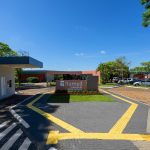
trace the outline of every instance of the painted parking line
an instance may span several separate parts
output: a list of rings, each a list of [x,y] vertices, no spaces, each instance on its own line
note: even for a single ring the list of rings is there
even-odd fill
[[[1,150],[9,150],[11,147],[17,140],[22,134],[23,133],[21,129],[17,130],[17,132],[4,144],[1,148]]]
[[[1,124],[0,125],[0,129],[6,126],[10,121],[9,119],[8,121],[6,121]]]
[[[122,133],[123,131],[126,127],[128,123],[131,119],[131,118],[138,106],[137,104],[132,104],[128,109],[117,122],[110,130],[109,132],[112,133]]]
[[[53,122],[63,128],[71,132],[72,133],[59,133],[59,131],[51,131],[49,132],[46,144],[57,144],[59,140],[78,139],[90,139],[94,140],[98,139],[105,140],[135,140],[146,141],[150,141],[150,135],[144,134],[138,134],[122,133],[125,128],[127,125],[138,106],[139,105],[135,103],[124,98],[118,96],[114,94],[104,91],[105,93],[109,94],[118,99],[128,103],[130,104],[129,108],[127,110],[121,117],[108,133],[86,133],[65,122],[59,119],[48,113],[47,113],[40,109],[32,105],[36,102],[41,98],[45,95],[44,94],[39,97],[35,99],[26,106],[43,116],[47,119]]]
[[[32,142],[28,139],[30,138],[26,138],[22,144],[19,148],[18,150],[28,150],[29,147],[31,143]]]
[[[102,90],[104,92],[114,97],[130,104],[131,104],[130,106],[127,110],[115,124],[110,130],[109,133],[122,133],[125,128],[130,120],[131,120],[132,116],[134,113],[138,106],[139,105],[135,103],[125,99],[109,92]]]
[[[33,103],[37,102],[38,100],[44,96],[44,94],[41,95],[37,98],[28,104],[27,103],[27,107],[31,109],[44,117],[58,125],[67,130],[70,132],[77,133],[79,133],[84,132],[79,129],[75,127],[68,123],[67,123],[60,119],[56,117],[55,117],[52,115],[48,113],[47,113],[40,109],[34,106],[33,107]]]
[[[17,125],[18,124],[14,123],[12,124],[2,132],[0,134],[0,140],[6,136],[10,131],[14,129]]]
[[[20,129],[19,128],[16,132],[15,130],[15,133],[9,134],[17,125],[18,124],[14,123],[12,124],[7,128],[3,130],[0,134],[0,143],[4,138],[4,142],[0,144],[2,144],[2,148],[1,146],[0,150],[7,150],[11,149],[11,148],[13,145],[19,138],[23,133],[24,132]],[[28,150],[29,147],[32,142],[31,142],[27,137],[19,148],[18,150]],[[11,120],[7,121],[6,121],[1,124],[0,125],[2,128],[6,126],[10,121]],[[10,137],[7,137],[7,141],[5,137],[8,136]]]
[[[33,95],[31,96],[26,98],[22,101],[18,103],[17,104],[10,107],[10,109],[14,109],[13,108],[23,104],[25,102],[33,98],[35,95]],[[38,93],[36,94],[41,94],[39,93]]]
[[[54,147],[50,147],[52,148],[49,148],[49,150],[58,150]]]

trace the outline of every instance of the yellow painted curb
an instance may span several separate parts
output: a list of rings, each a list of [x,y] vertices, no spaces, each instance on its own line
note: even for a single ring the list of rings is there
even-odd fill
[[[48,139],[46,144],[57,144],[58,142],[58,137],[59,131],[51,131],[48,135],[48,136],[49,141]]]
[[[41,95],[37,98],[31,102],[27,104],[27,107],[38,113],[49,120],[53,122],[59,126],[70,132],[77,133],[79,133],[84,132],[79,129],[75,127],[68,123],[67,123],[60,119],[56,117],[55,117],[52,115],[48,113],[47,113],[40,109],[34,106],[33,107],[33,103],[34,103],[44,96],[44,94]]]
[[[135,141],[139,140],[146,141],[150,141],[150,135],[136,134],[118,134],[114,133],[116,134],[106,133],[57,133],[53,134],[51,131],[48,137],[47,144],[56,144],[56,141],[64,140],[75,139],[81,139],[98,140],[131,140]],[[52,142],[54,141],[55,143]]]

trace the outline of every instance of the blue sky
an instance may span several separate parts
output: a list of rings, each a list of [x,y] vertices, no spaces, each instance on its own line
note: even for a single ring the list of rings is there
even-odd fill
[[[120,56],[125,56],[131,63],[130,67],[134,67],[144,61],[150,61],[150,28],[144,28],[141,24],[142,20],[141,16],[144,10],[140,3],[140,0],[127,0],[123,1],[117,0],[55,0],[0,0],[0,41],[7,43],[11,47],[15,50],[19,51],[21,50],[28,51],[31,56],[40,60],[44,63],[44,69],[55,70],[92,70],[96,69],[99,63],[112,60]]]

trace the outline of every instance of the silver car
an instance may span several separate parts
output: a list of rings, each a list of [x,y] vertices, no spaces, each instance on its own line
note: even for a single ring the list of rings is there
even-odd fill
[[[150,79],[146,79],[148,80],[135,82],[132,84],[135,86],[142,86],[140,85],[150,86]]]

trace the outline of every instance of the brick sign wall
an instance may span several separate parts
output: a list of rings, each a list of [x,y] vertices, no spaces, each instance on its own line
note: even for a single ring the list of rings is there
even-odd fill
[[[87,81],[85,80],[57,80],[56,83],[56,90],[87,90]]]

